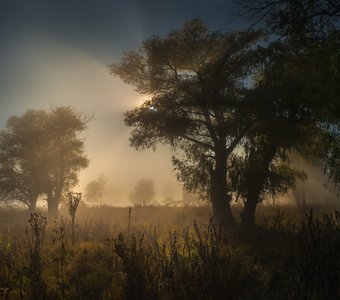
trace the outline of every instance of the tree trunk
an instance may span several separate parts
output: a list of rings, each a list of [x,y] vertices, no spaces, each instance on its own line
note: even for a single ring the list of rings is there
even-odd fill
[[[256,210],[257,206],[260,201],[260,196],[268,176],[270,164],[275,156],[277,148],[273,143],[265,148],[263,152],[259,155],[254,152],[249,156],[250,164],[250,168],[248,172],[247,180],[248,192],[247,198],[245,204],[241,213],[241,219],[242,225],[246,228],[250,229],[255,227],[255,220]],[[260,158],[262,153],[262,159]],[[259,163],[258,160],[262,160]]]
[[[60,200],[61,199],[59,199],[51,193],[49,193],[47,198],[48,206],[48,217],[50,218],[54,218],[57,214],[58,216],[58,211]]]
[[[254,182],[251,183],[249,188],[248,191],[248,196],[246,200],[245,204],[241,213],[241,218],[242,226],[249,229],[255,227],[255,219],[256,209],[260,199],[260,194],[264,184],[266,178],[253,178]]]
[[[62,169],[59,181],[55,189],[54,196],[52,192],[51,192],[48,197],[48,216],[51,217],[58,215],[59,203],[60,205],[62,195],[64,179],[64,170]]]
[[[215,169],[211,171],[210,199],[212,204],[213,213],[219,226],[222,225],[226,229],[235,228],[236,224],[230,205],[230,197],[228,197],[227,184],[227,177],[226,160],[225,155],[216,153],[216,162]]]
[[[38,195],[32,195],[32,197],[30,199],[28,208],[28,212],[30,213],[34,213],[36,210],[36,206],[38,198]]]
[[[63,156],[62,144],[60,144],[60,155],[59,159],[60,163],[60,167],[57,184],[56,182],[54,193],[51,190],[48,194],[48,216],[50,217],[54,217],[59,214],[58,213],[59,205],[60,204],[63,190],[65,178],[65,172]]]
[[[53,199],[53,201],[48,201],[48,216],[51,218],[56,217],[54,216],[58,215],[58,211],[59,203]]]

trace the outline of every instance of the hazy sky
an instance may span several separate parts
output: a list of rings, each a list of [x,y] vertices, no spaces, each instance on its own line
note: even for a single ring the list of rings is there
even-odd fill
[[[1,129],[10,115],[20,115],[28,109],[48,109],[61,105],[70,105],[79,111],[95,113],[95,117],[84,134],[87,138],[86,147],[90,161],[89,168],[81,172],[79,190],[101,173],[105,174],[124,200],[139,178],[150,178],[155,180],[157,197],[172,196],[178,200],[181,196],[180,189],[176,188],[175,174],[171,170],[169,150],[164,147],[156,151],[138,152],[128,146],[129,129],[124,126],[122,119],[122,112],[141,103],[144,99],[117,78],[110,75],[107,65],[113,62],[118,62],[123,50],[135,50],[142,41],[152,35],[164,35],[172,29],[180,28],[183,21],[200,16],[212,29],[232,30],[245,28],[249,25],[237,17],[238,13],[231,0],[178,0],[172,1],[144,0],[1,0],[0,5],[0,122]]]

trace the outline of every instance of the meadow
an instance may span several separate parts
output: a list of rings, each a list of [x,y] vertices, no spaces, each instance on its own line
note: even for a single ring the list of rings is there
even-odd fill
[[[257,216],[257,228],[250,232],[242,230],[226,233],[216,226],[208,206],[194,207],[134,207],[130,208],[100,207],[79,207],[74,228],[67,210],[62,208],[60,216],[48,221],[43,212],[31,214],[21,210],[5,209],[0,210],[0,299],[340,299],[340,212],[315,206],[299,210],[293,206],[281,206],[267,205],[260,206]],[[75,229],[74,241],[72,234]]]

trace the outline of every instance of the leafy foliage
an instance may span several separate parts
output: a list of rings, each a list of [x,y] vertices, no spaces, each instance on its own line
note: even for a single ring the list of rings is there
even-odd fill
[[[225,224],[234,222],[231,214],[227,215],[230,197],[226,188],[227,172],[226,161],[242,140],[253,121],[253,115],[249,114],[248,103],[245,98],[247,87],[246,81],[252,70],[252,64],[256,58],[255,51],[256,45],[263,36],[261,32],[256,31],[225,33],[217,31],[212,32],[199,20],[186,21],[182,29],[171,32],[164,38],[155,37],[145,41],[137,52],[126,52],[120,63],[111,65],[112,72],[121,77],[123,81],[134,86],[138,92],[148,95],[149,99],[141,106],[125,113],[125,123],[132,128],[130,142],[136,149],[155,148],[157,143],[167,144],[178,151],[172,159],[179,178],[190,189],[206,193],[216,207],[215,214]]]
[[[49,209],[54,215],[57,211],[63,192],[68,190],[77,183],[77,173],[88,165],[88,160],[84,152],[84,141],[79,137],[79,133],[86,129],[86,124],[90,120],[89,116],[76,113],[71,107],[58,107],[50,112],[30,110],[20,117],[13,116],[9,119],[5,128],[0,133],[0,155],[1,181],[0,190],[2,199],[9,201],[18,200],[34,208],[38,197],[44,194],[47,198]]]
[[[185,23],[182,29],[171,32],[164,38],[155,37],[145,41],[137,52],[126,52],[120,63],[111,65],[112,72],[135,87],[137,91],[148,96],[143,105],[125,113],[125,123],[132,128],[130,142],[136,149],[155,148],[158,143],[169,144],[174,151],[172,161],[179,180],[183,182],[188,190],[197,192],[204,198],[210,198],[217,218],[224,224],[235,223],[230,212],[229,202],[240,197],[245,204],[244,209],[250,224],[254,225],[256,205],[266,198],[282,195],[295,186],[295,178],[305,179],[305,173],[289,167],[289,152],[296,151],[316,155],[315,148],[307,149],[311,143],[323,153],[328,153],[321,144],[322,136],[328,132],[323,129],[326,122],[334,123],[335,116],[331,108],[336,102],[337,96],[333,93],[337,88],[332,79],[325,83],[326,74],[337,77],[338,68],[332,69],[329,64],[315,75],[310,60],[321,66],[320,51],[328,49],[332,55],[329,59],[334,62],[334,44],[311,50],[287,39],[282,42],[276,41],[266,45],[258,43],[264,35],[258,31],[236,32],[231,33],[211,32],[200,20],[190,20]],[[331,102],[325,106],[324,101],[329,98]]]

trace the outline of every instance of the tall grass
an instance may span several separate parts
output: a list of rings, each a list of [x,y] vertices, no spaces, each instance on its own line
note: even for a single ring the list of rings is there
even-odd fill
[[[26,215],[26,223],[12,221],[3,223],[0,233],[0,294],[3,299],[336,299],[340,298],[340,214],[336,212],[328,214],[311,211],[299,217],[284,208],[265,208],[259,213],[258,226],[253,232],[241,232],[227,236],[215,225],[214,220],[208,217],[209,213],[198,208],[145,208],[136,212],[125,208],[111,214],[117,218],[97,220],[82,217],[82,213],[91,215],[91,208],[84,212],[79,209],[77,235],[74,244],[72,223],[65,215],[47,223],[41,214]],[[92,215],[99,213],[94,210]]]

